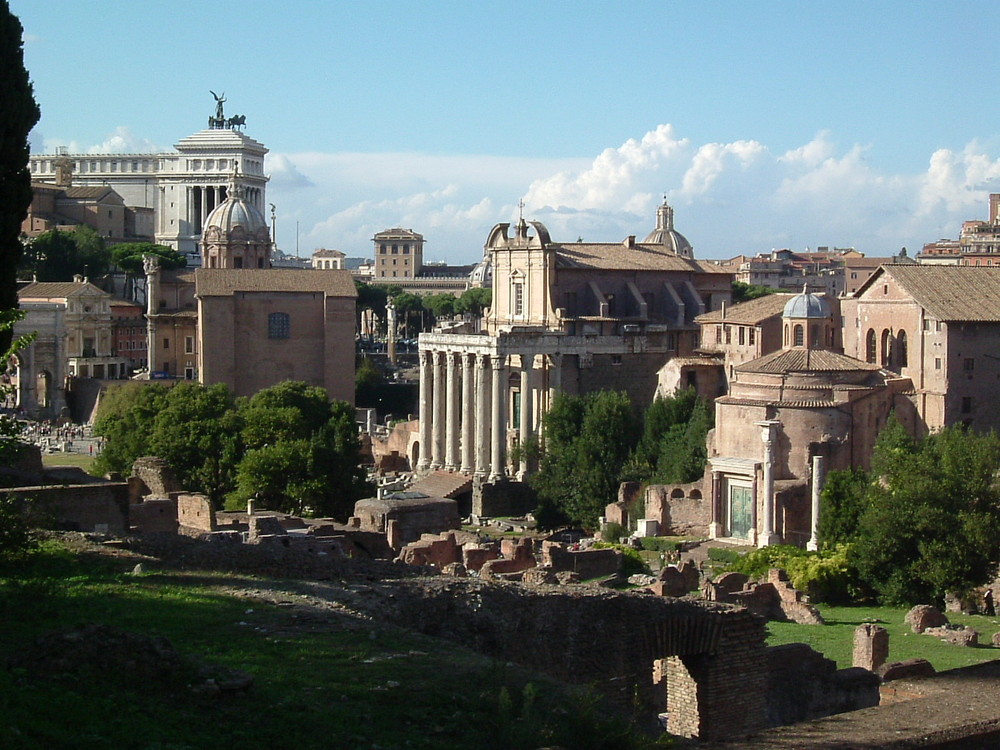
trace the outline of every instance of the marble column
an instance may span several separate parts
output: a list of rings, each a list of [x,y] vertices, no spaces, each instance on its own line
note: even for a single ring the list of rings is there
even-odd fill
[[[445,404],[446,398],[444,378],[444,352],[433,352],[433,382],[432,405],[432,444],[431,469],[436,470],[442,468],[444,461]]]
[[[461,462],[460,471],[465,474],[472,474],[475,460],[474,447],[474,433],[476,421],[475,414],[476,400],[478,396],[478,390],[474,385],[476,357],[472,354],[465,353],[461,354],[462,377],[461,410]]]
[[[823,456],[817,455],[812,457],[811,500],[811,536],[806,546],[808,551],[818,551],[818,524],[820,513],[820,504],[821,494],[825,481],[825,460]]]
[[[762,430],[762,439],[764,446],[762,487],[763,503],[762,533],[757,542],[758,548],[777,544],[781,541],[774,528],[774,450],[775,428],[781,423],[773,419],[756,423]]]
[[[449,471],[456,471],[458,467],[459,407],[458,398],[459,383],[456,371],[456,355],[452,352],[446,352],[446,399],[445,418],[446,422],[445,439],[445,468]]]
[[[432,353],[426,350],[420,350],[418,354],[420,371],[419,376],[419,436],[420,454],[417,466],[417,470],[426,470],[430,467],[432,438],[431,425],[433,420],[432,409],[432,394],[433,382]]]
[[[490,391],[491,373],[488,356],[484,354],[476,354],[475,381],[475,411],[476,415],[475,464],[475,472],[477,476],[486,477],[489,473],[490,450],[489,449],[492,419]]]
[[[504,356],[493,356],[491,360],[492,392],[491,404],[492,422],[490,476],[491,481],[497,480],[506,476],[506,420],[505,398],[507,387]]]
[[[519,436],[519,444],[522,449],[518,469],[518,479],[523,480],[529,470],[525,448],[534,434],[532,422],[532,402],[533,376],[534,355],[522,354],[521,359],[520,411],[519,418],[520,423]]]

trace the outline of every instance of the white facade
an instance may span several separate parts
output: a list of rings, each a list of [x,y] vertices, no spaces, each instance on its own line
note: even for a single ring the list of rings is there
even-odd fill
[[[127,206],[151,208],[155,211],[153,233],[156,242],[188,255],[189,267],[200,264],[199,244],[205,219],[211,211],[225,200],[228,182],[236,169],[247,201],[263,212],[267,177],[264,172],[264,158],[269,149],[236,129],[217,127],[200,131],[176,143],[176,152],[153,154],[61,154],[31,155],[29,165],[33,182],[54,183],[56,179],[56,159],[67,158],[72,162],[74,186],[110,186],[121,196]]]

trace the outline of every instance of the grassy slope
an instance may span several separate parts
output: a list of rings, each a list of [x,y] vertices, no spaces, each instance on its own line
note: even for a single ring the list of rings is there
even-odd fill
[[[968,648],[948,644],[930,636],[913,634],[903,620],[908,609],[882,607],[829,607],[820,604],[819,608],[827,624],[823,626],[801,625],[774,622],[767,624],[771,635],[767,643],[774,645],[803,641],[837,662],[840,668],[851,667],[854,629],[862,623],[876,621],[889,631],[890,662],[920,657],[929,660],[938,671],[942,671],[1000,658],[1000,650],[990,645],[993,633],[1000,631],[1000,618],[949,614],[949,619],[953,624],[969,625],[979,632],[980,647]]]
[[[140,748],[146,750],[217,747],[372,748],[535,748],[548,744],[577,748],[627,748],[647,745],[601,717],[592,700],[507,665],[501,665],[451,644],[393,629],[381,629],[359,620],[344,619],[341,629],[305,626],[285,608],[255,603],[218,593],[218,585],[245,586],[244,582],[211,573],[189,579],[155,573],[130,575],[104,561],[81,561],[51,543],[27,562],[0,568],[0,665],[44,631],[85,623],[104,623],[142,634],[168,637],[181,654],[200,656],[213,663],[250,672],[256,677],[252,692],[211,697],[194,693],[185,685],[131,685],[127,675],[89,671],[80,680],[32,682],[23,670],[0,669],[0,748]]]

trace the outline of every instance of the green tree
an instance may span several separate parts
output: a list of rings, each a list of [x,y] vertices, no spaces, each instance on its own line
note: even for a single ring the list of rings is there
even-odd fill
[[[412,326],[414,319],[419,320],[424,309],[423,299],[419,296],[408,292],[403,292],[394,296],[393,300],[397,313],[397,320],[401,321],[403,326],[403,338],[413,338],[413,330]]]
[[[154,418],[149,441],[149,452],[167,461],[184,487],[198,490],[208,496],[217,507],[221,507],[222,499],[235,487],[235,466],[241,452],[239,436],[241,424],[234,407],[234,397],[225,385],[218,384],[208,387],[193,383],[181,383],[169,389],[163,406]]]
[[[492,288],[476,287],[467,290],[459,297],[454,308],[457,314],[470,314],[476,317],[481,316],[486,308],[490,308],[492,301]]]
[[[748,284],[744,282],[734,281],[732,287],[732,300],[733,304],[737,304],[778,292],[779,290],[759,285]]]
[[[105,246],[103,239],[90,226],[80,225],[68,231],[54,229],[36,236],[30,243],[22,264],[25,271],[34,275],[38,281],[71,281],[76,274],[92,278],[106,274],[110,267],[111,253]]]
[[[602,391],[583,397],[559,394],[544,419],[544,444],[539,471],[528,480],[538,493],[540,504],[540,523],[551,525],[565,519],[591,529],[595,526],[606,505],[615,500],[623,466],[639,436],[639,425],[627,394],[622,392]]]
[[[377,320],[383,320],[385,316],[385,310],[388,297],[387,287],[383,285],[372,285],[355,280],[358,296],[356,302],[357,330],[361,331],[361,319],[364,310],[371,310]]]
[[[240,400],[239,412],[243,425],[243,440],[247,449],[236,470],[236,490],[229,495],[232,504],[241,504],[252,497],[257,497],[265,508],[298,514],[333,516],[345,519],[352,513],[354,502],[370,492],[360,462],[360,444],[352,407],[345,402],[330,402],[324,390],[304,383],[288,381],[264,390],[249,399]]]
[[[21,239],[21,226],[32,199],[32,192],[30,184],[28,135],[40,116],[27,70],[24,65],[22,39],[23,29],[17,17],[11,13],[7,0],[0,0],[0,100],[3,104],[0,119],[0,312],[15,310],[18,306],[16,281],[23,250]],[[6,352],[13,339],[12,327],[0,328],[0,352]]]
[[[867,471],[858,470],[833,470],[828,473],[821,496],[821,505],[817,531],[819,539],[824,549],[850,543],[856,538],[862,517],[867,507],[867,492],[872,479]]]
[[[623,471],[623,479],[642,482],[649,481],[676,483],[693,481],[702,475],[706,458],[705,438],[713,425],[713,415],[711,403],[699,397],[693,388],[681,389],[666,397],[658,396],[645,412],[643,434]]]
[[[156,415],[165,407],[169,388],[161,384],[136,382],[119,383],[110,387],[102,397],[94,425],[94,433],[105,438],[105,447],[93,463],[93,471],[102,474],[113,472],[127,474],[137,458],[151,454],[151,439]]]
[[[454,316],[456,312],[457,298],[451,293],[445,292],[424,297],[422,301],[423,307],[431,312],[435,318],[449,317]]]
[[[950,426],[914,444],[912,451],[901,447],[893,430],[884,430],[885,440],[880,436],[874,462],[880,471],[866,492],[866,508],[861,517],[852,556],[861,576],[887,604],[910,604],[942,600],[947,592],[965,593],[993,578],[1000,555],[1000,494],[996,481],[1000,466],[1000,439],[994,434],[978,434]]]

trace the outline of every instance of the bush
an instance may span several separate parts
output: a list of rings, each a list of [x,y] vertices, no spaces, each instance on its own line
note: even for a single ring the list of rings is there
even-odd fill
[[[854,602],[863,590],[857,570],[850,562],[850,545],[839,545],[821,552],[811,552],[789,545],[774,545],[751,551],[731,563],[729,569],[757,579],[765,577],[769,569],[778,568],[786,571],[794,588],[809,594],[814,601],[832,604],[844,604]]]
[[[8,560],[20,557],[35,547],[36,543],[31,533],[29,523],[22,513],[16,500],[9,495],[3,493],[0,497],[0,560]]]
[[[627,532],[625,528],[622,524],[615,522],[608,522],[603,525],[600,532],[602,541],[609,543],[617,543],[621,537],[626,536]]]
[[[733,548],[715,547],[708,548],[708,556],[710,560],[717,562],[728,564],[733,564],[744,556],[745,553]]]
[[[640,543],[643,549],[648,551],[663,552],[678,552],[681,546],[680,542],[660,537],[640,537]]]

